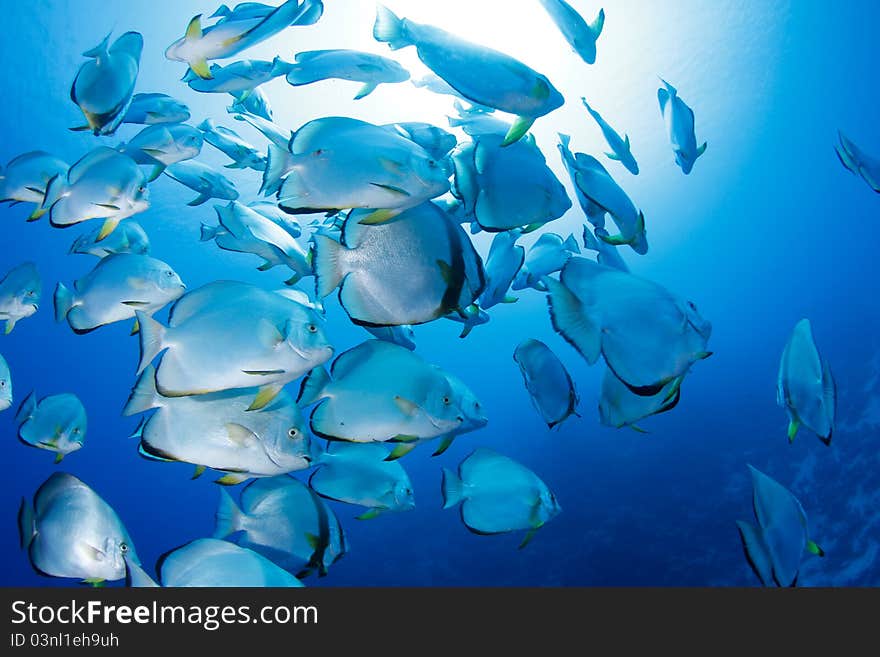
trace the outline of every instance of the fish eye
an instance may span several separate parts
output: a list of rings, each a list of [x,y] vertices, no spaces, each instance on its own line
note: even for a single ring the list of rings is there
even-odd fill
[[[0,380],[0,388],[5,388],[6,386],[6,381],[4,380]]]
[[[287,434],[289,438],[294,439],[299,435],[299,434],[298,430],[294,427],[292,427],[288,430]]]
[[[79,427],[75,427],[77,428],[74,428],[73,433],[74,435],[78,435],[81,433],[81,429]]]
[[[696,313],[697,309],[696,306],[693,302],[689,301],[687,303],[691,310],[695,311]]]
[[[125,542],[121,542],[119,546],[119,548],[120,552],[124,554],[128,552],[129,548]]]
[[[442,399],[442,403],[445,405],[449,405],[451,402],[451,400],[449,396],[444,396]]]
[[[307,328],[310,333],[317,333],[318,329],[318,327],[317,326],[313,324],[309,324]]]
[[[166,270],[165,275],[168,277],[172,277],[174,276],[174,272],[171,270]]]
[[[26,292],[26,296],[29,297],[33,297],[35,296],[35,292],[33,290],[29,290]]]
[[[138,191],[139,193],[143,193],[146,191],[146,187],[145,185],[141,185],[140,187],[139,185]]]

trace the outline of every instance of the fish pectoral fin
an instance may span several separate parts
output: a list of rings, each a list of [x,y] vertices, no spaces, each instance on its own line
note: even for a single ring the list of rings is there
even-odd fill
[[[636,425],[632,424],[628,426],[634,431],[638,433],[644,434],[648,434],[650,432]]]
[[[200,477],[206,470],[206,466],[202,465],[196,465],[193,475],[191,476],[191,480],[194,480]]]
[[[394,461],[408,454],[418,446],[416,442],[406,443],[402,442],[397,445],[393,449],[383,461]]]
[[[511,126],[501,144],[502,148],[516,142],[527,132],[535,121],[535,117],[518,116]]]
[[[412,195],[407,191],[397,186],[381,183],[370,182],[370,184],[376,187],[381,188],[401,196],[409,197]]]
[[[120,302],[124,305],[136,308],[141,308],[149,306],[151,304],[148,302],[132,300]]]
[[[236,423],[228,423],[223,426],[226,429],[229,440],[238,447],[244,448],[259,438],[251,430],[244,426]]]
[[[359,224],[364,225],[379,225],[387,222],[400,213],[400,210],[394,209],[378,209],[358,221]]]
[[[606,152],[605,154],[608,159],[616,161],[620,161],[621,158],[615,153],[611,152]]]
[[[248,407],[248,411],[258,410],[263,408],[271,402],[280,392],[284,385],[275,383],[261,387],[250,406]]]
[[[381,509],[373,508],[355,517],[356,520],[367,520],[374,519],[383,513]]]
[[[135,319],[131,329],[130,334],[132,336],[138,334],[140,330],[140,326],[139,321],[136,317]]]
[[[383,170],[393,174],[398,175],[404,172],[404,165],[401,163],[386,157],[379,156],[378,161]]]
[[[87,553],[89,557],[97,561],[101,561],[105,560],[107,555],[104,551],[97,548],[87,543],[81,543],[83,550]]]
[[[115,211],[120,211],[121,209],[118,205],[109,203],[96,203],[97,206]]]
[[[280,328],[274,323],[266,319],[262,319],[259,323],[257,331],[257,336],[261,344],[268,348],[275,348],[286,340],[289,334],[289,325],[287,324]]]
[[[420,409],[419,405],[398,395],[394,397],[394,402],[398,409],[406,415],[411,416],[416,414]]]

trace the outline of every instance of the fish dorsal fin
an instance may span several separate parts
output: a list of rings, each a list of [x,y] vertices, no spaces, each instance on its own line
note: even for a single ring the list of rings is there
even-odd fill
[[[341,354],[333,363],[330,370],[331,378],[337,380],[346,376],[353,370],[375,354],[387,349],[389,344],[392,348],[397,346],[386,342],[378,340],[369,340]]]
[[[605,17],[604,8],[602,8],[593,22],[589,23],[590,30],[593,34],[594,39],[598,39],[602,32],[604,25]]]
[[[292,135],[289,145],[290,152],[295,155],[300,155],[312,151],[313,142],[325,135],[334,135],[343,130],[348,130],[372,125],[363,121],[347,117],[328,117],[311,121],[303,126]]]
[[[67,178],[70,184],[74,184],[80,180],[87,171],[97,164],[105,160],[116,158],[120,154],[112,148],[102,146],[94,149],[84,156],[69,169]]]
[[[299,52],[295,56],[295,62],[300,63],[306,63],[331,53],[340,52],[332,49],[324,49],[322,50],[316,50]]]
[[[129,31],[120,36],[109,49],[110,55],[116,55],[125,54],[138,61],[142,53],[143,45],[143,38],[141,34],[133,31]]]

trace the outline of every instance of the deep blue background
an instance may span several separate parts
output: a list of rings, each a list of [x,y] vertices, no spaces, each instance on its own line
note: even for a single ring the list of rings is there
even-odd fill
[[[839,127],[868,151],[880,154],[876,82],[877,45],[869,26],[880,20],[877,3],[762,2],[672,3],[624,2],[609,6],[597,64],[589,68],[573,56],[534,2],[522,1],[497,18],[480,2],[389,2],[389,6],[508,50],[548,74],[567,97],[566,107],[536,123],[535,133],[555,171],[564,176],[554,147],[556,131],[572,133],[574,148],[600,156],[605,144],[578,103],[584,93],[612,124],[629,133],[643,173],[634,179],[615,163],[605,163],[645,212],[652,251],[643,258],[624,253],[634,270],[693,300],[714,326],[711,358],[696,365],[683,386],[683,400],[674,412],[643,422],[650,434],[601,428],[595,411],[601,367],[591,368],[551,330],[542,293],[525,292],[518,303],[494,309],[491,323],[458,340],[459,325],[443,321],[416,329],[419,354],[461,376],[482,399],[491,423],[434,460],[421,448],[403,461],[415,485],[416,511],[365,522],[352,519],[361,510],[333,503],[348,533],[351,550],[318,585],[749,585],[757,583],[743,558],[734,520],[752,518],[747,462],[793,488],[809,515],[812,536],[828,555],[804,560],[801,584],[879,585],[880,409],[874,395],[880,376],[876,266],[879,198],[839,165],[832,148]],[[190,482],[191,466],[144,461],[129,437],[138,420],[119,416],[133,380],[139,351],[126,322],[80,337],[52,319],[51,290],[84,275],[97,260],[66,253],[79,231],[23,222],[29,209],[2,207],[2,272],[29,258],[37,263],[45,285],[41,310],[0,340],[0,349],[13,370],[16,404],[33,388],[41,395],[70,391],[80,395],[89,413],[87,445],[55,467],[51,455],[18,443],[13,409],[0,414],[4,464],[0,497],[0,585],[64,585],[72,582],[38,577],[19,548],[15,517],[19,506],[57,466],[84,479],[118,511],[148,569],[163,551],[211,533],[218,492],[208,476]],[[179,82],[185,67],[163,59],[164,48],[182,34],[190,16],[216,7],[194,1],[110,3],[90,0],[28,4],[3,0],[0,57],[5,83],[0,125],[0,162],[32,149],[46,149],[72,162],[97,144],[129,139],[138,128],[126,125],[116,137],[100,139],[66,130],[83,120],[67,96],[83,52],[110,31],[139,30],[146,39],[138,90],[170,92],[191,105],[194,125],[209,115],[262,146],[262,138],[225,117],[226,98],[200,96]],[[564,511],[519,552],[519,536],[478,537],[467,532],[455,511],[440,510],[440,465],[453,468],[476,446],[488,446],[527,464],[553,488]],[[199,222],[214,220],[210,204],[192,210],[183,204],[195,195],[164,177],[151,187],[153,207],[138,218],[152,237],[154,255],[172,264],[191,289],[218,278],[236,278],[275,288],[284,275],[254,271],[258,260],[198,242]],[[774,402],[778,357],[791,329],[800,317],[810,317],[819,347],[831,363],[839,385],[839,425],[830,449],[804,430],[792,446],[785,439],[786,415]],[[387,86],[355,104],[350,83],[329,83],[293,90],[280,79],[267,87],[279,123],[292,128],[331,112],[378,121],[441,119],[452,108],[448,100],[404,85]],[[550,432],[530,405],[511,355],[516,344],[527,336],[543,339],[563,358],[578,385],[581,416]],[[245,55],[259,59],[319,47],[356,47],[388,53],[371,39],[372,3],[329,0],[321,24],[288,31]],[[673,163],[656,103],[657,74],[667,77],[696,112],[698,139],[710,145],[687,178]],[[367,337],[328,299],[328,332],[340,352]],[[581,212],[576,208],[546,230],[580,235]],[[255,198],[258,175],[232,173],[246,202]],[[220,165],[226,161],[206,144],[203,160]],[[575,2],[591,19],[598,3]],[[401,51],[398,58],[416,71],[411,51]],[[485,256],[490,240],[480,235],[474,241]]]

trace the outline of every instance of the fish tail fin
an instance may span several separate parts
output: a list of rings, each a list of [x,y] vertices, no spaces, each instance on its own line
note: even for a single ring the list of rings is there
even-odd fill
[[[21,424],[33,415],[37,405],[35,391],[31,391],[31,393],[23,400],[18,409],[15,418],[16,423]]]
[[[300,6],[300,12],[292,25],[305,26],[315,24],[322,17],[324,8],[322,0],[304,0]]]
[[[311,370],[303,379],[297,399],[297,405],[301,407],[309,406],[325,396],[324,391],[326,387],[332,380],[330,376],[324,367],[320,366]]]
[[[562,283],[545,275],[542,279],[548,290],[547,298],[552,324],[555,330],[563,336],[587,361],[591,365],[597,361],[601,350],[601,339],[600,328],[593,323],[587,315],[580,300]]]
[[[573,234],[570,234],[563,244],[564,249],[573,253],[581,253],[580,247],[576,239]]]
[[[60,281],[56,286],[53,297],[55,313],[55,322],[63,322],[75,303],[75,297],[68,288]]]
[[[588,250],[598,252],[600,251],[600,247],[596,237],[591,230],[589,225],[585,224],[583,230],[583,238],[584,248]]]
[[[451,470],[444,467],[442,471],[441,491],[443,499],[443,508],[446,509],[454,506],[463,500],[463,482],[457,474]]]
[[[593,22],[589,23],[589,28],[593,34],[594,38],[598,38],[601,34],[604,26],[605,17],[604,8],[600,8],[599,12],[596,18]]]
[[[218,508],[215,515],[215,530],[213,536],[215,538],[222,539],[242,529],[243,514],[230,495],[225,489],[220,488],[220,498]]]
[[[404,21],[383,5],[377,5],[377,14],[373,29],[373,35],[376,41],[387,43],[392,50],[396,50],[413,44],[413,42],[407,33]]]
[[[142,311],[136,311],[136,315],[140,328],[139,336],[140,340],[141,356],[137,373],[141,374],[157,355],[167,346],[164,344],[166,329],[163,325]]]
[[[204,242],[213,240],[216,236],[219,230],[220,226],[210,226],[202,222],[200,229],[200,241]]]
[[[273,144],[269,144],[267,156],[267,165],[263,174],[263,178],[260,193],[264,195],[270,195],[279,191],[282,181],[289,172],[290,152]]]
[[[297,86],[309,84],[320,80],[323,77],[315,70],[314,66],[302,63],[289,64],[289,69],[286,78],[287,82],[293,86]]]
[[[49,180],[43,200],[39,207],[40,210],[46,211],[66,193],[66,182],[61,175],[56,175]]]
[[[21,549],[26,549],[30,544],[35,534],[34,525],[34,511],[30,502],[22,497],[18,515],[18,522],[20,537],[20,545]]]
[[[327,296],[342,283],[345,273],[341,256],[345,249],[339,242],[327,236],[317,234],[312,237],[314,244],[314,268],[316,279],[316,293],[318,298],[322,299]]]
[[[122,415],[127,417],[136,414],[146,412],[146,411],[160,406],[161,397],[158,392],[155,379],[156,371],[152,365],[148,365],[141,374],[136,383],[122,411]]]

